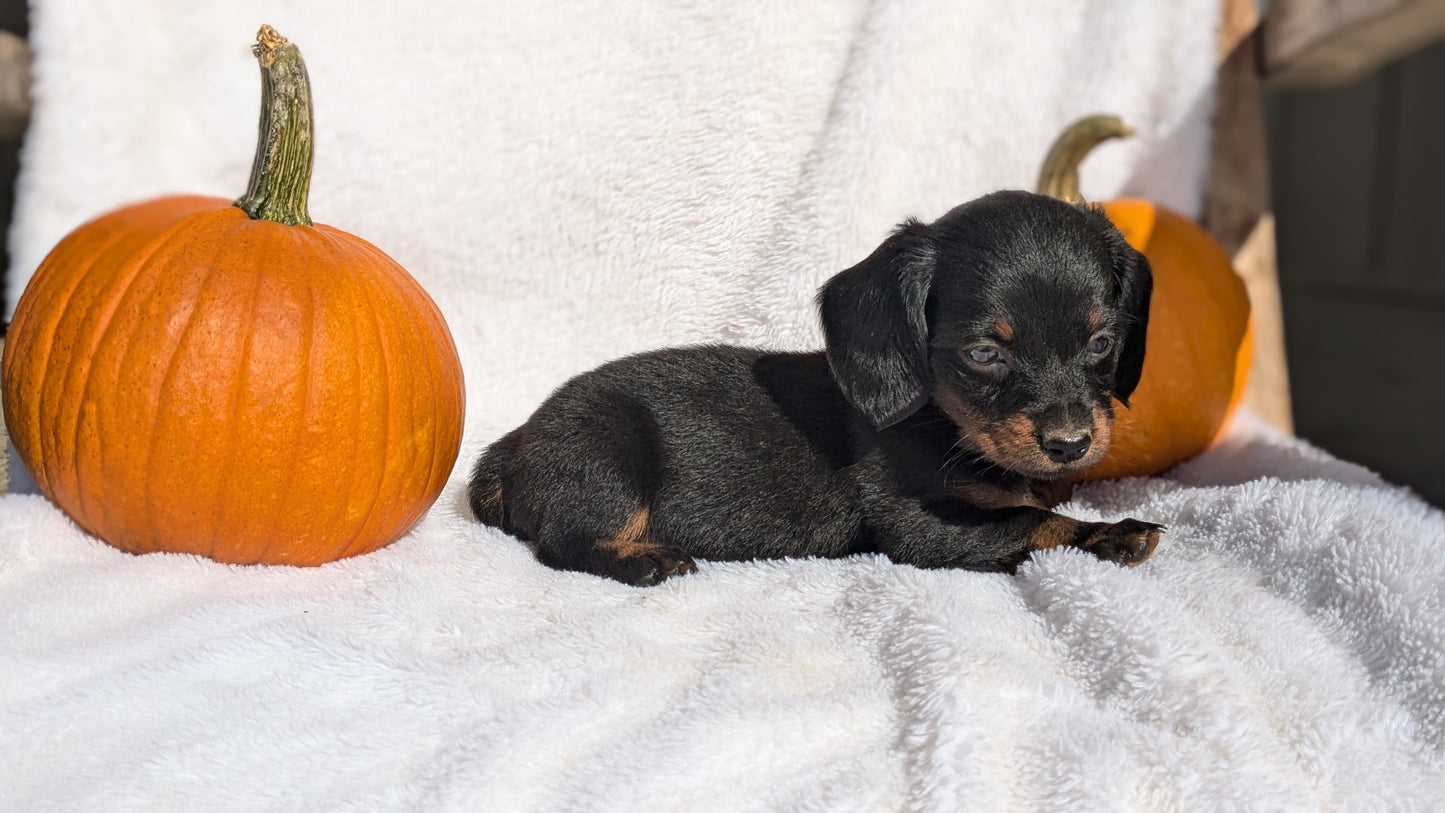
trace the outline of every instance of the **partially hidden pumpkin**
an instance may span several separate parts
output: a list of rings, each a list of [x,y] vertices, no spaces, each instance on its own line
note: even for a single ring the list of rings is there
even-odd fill
[[[1223,248],[1204,230],[1184,216],[1146,200],[1120,199],[1104,202],[1101,207],[1129,243],[1148,258],[1154,275],[1143,375],[1126,408],[1117,409],[1112,444],[1105,458],[1082,474],[1083,481],[1158,474],[1202,452],[1216,440],[1241,403],[1252,355],[1252,320],[1246,289]],[[1039,192],[1078,201],[1078,165],[1093,147],[1105,140],[1132,133],[1116,116],[1090,116],[1067,128],[1051,148],[1041,173]]]
[[[305,66],[296,47],[265,26],[255,48],[263,78],[261,133],[248,191],[239,201],[197,196],[168,197],[122,208],[76,228],[49,253],[19,300],[3,354],[4,415],[16,449],[43,492],[86,530],[122,550],[197,553],[223,562],[313,565],[375,550],[401,537],[439,496],[458,455],[465,406],[461,366],[443,315],[415,279],[381,250],[347,232],[310,222],[306,202],[312,159],[311,99]]]

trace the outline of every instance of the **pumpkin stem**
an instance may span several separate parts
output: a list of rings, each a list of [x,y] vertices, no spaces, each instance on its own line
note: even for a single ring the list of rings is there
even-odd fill
[[[1110,139],[1131,136],[1134,131],[1114,115],[1092,115],[1079,120],[1064,130],[1052,145],[1044,161],[1037,188],[1040,193],[1071,202],[1080,202],[1084,200],[1079,189],[1079,165],[1087,154],[1100,143]]]
[[[234,203],[253,219],[264,219],[288,225],[311,225],[307,202],[313,158],[313,132],[310,85],[306,67],[298,49],[268,25],[262,25],[252,50],[259,62],[262,76],[262,99],[257,148],[246,193]]]

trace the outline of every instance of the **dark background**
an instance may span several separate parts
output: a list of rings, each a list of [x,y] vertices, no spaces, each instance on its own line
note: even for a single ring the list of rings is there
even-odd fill
[[[1265,96],[1287,352],[1297,434],[1333,453],[1376,470],[1393,482],[1407,485],[1438,506],[1445,503],[1445,287],[1445,44],[1438,44],[1395,61],[1349,85],[1320,89],[1270,89]],[[10,224],[20,140],[0,141],[0,224]],[[26,36],[26,2],[0,0],[0,28]]]
[[[1406,484],[1439,507],[1445,504],[1445,256],[1445,49],[1445,42],[1417,51],[1347,86],[1269,91],[1266,105],[1280,281],[1296,433],[1333,453],[1376,470],[1394,482]]]

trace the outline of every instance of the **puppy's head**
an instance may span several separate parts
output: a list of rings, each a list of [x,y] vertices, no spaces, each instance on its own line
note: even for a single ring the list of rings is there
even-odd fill
[[[846,398],[879,429],[901,421],[931,400],[958,425],[961,444],[1001,467],[1034,479],[1056,479],[1078,471],[1102,459],[1110,441],[1114,398],[1126,404],[1142,370],[1152,278],[1147,260],[1130,246],[1100,210],[1026,192],[998,192],[957,207],[932,224],[906,221],[866,260],[834,277],[820,289],[819,302],[831,369]]]

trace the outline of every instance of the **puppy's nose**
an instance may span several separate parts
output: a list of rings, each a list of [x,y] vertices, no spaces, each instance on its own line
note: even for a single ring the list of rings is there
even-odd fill
[[[1041,446],[1048,456],[1056,463],[1070,463],[1082,458],[1091,446],[1091,436],[1087,433],[1081,433],[1068,436],[1059,435],[1047,437],[1042,440]]]

